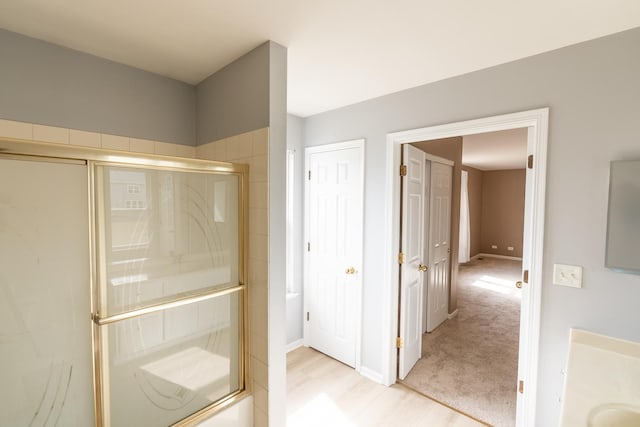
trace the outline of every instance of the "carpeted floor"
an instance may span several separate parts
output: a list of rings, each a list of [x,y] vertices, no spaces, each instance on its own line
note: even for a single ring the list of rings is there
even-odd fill
[[[453,319],[446,321],[431,333],[423,335],[423,357],[417,363],[403,383],[432,398],[496,427],[515,426],[515,417],[520,304],[520,292],[515,286],[515,282],[520,279],[521,262],[486,257],[460,265],[458,288],[458,315]]]

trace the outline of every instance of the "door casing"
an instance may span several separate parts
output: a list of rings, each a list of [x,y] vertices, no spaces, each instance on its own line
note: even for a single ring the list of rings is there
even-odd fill
[[[528,251],[529,282],[523,289],[523,309],[526,313],[520,320],[519,379],[525,382],[526,393],[518,395],[516,426],[521,427],[535,426],[535,418],[539,348],[545,199],[549,108],[537,109],[477,119],[432,126],[387,134],[386,154],[385,205],[385,281],[388,294],[388,305],[382,314],[384,323],[389,325],[387,351],[383,354],[384,360],[383,384],[390,385],[396,382],[397,364],[395,341],[398,325],[398,269],[397,256],[399,249],[399,209],[395,201],[399,199],[400,177],[398,173],[400,165],[400,145],[404,143],[520,128],[528,128],[527,155],[533,155],[534,168],[530,171],[532,179],[527,188],[527,197],[531,202],[525,206],[525,216],[531,219],[525,223],[525,240],[529,240]]]

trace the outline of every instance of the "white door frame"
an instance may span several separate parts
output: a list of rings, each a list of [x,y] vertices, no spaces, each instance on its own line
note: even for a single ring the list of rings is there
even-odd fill
[[[387,345],[384,351],[386,370],[384,374],[384,384],[390,385],[396,382],[397,364],[395,341],[397,332],[398,294],[398,269],[397,256],[399,249],[399,209],[398,205],[400,184],[399,168],[400,164],[400,145],[406,143],[519,128],[528,128],[528,144],[534,157],[532,201],[530,215],[531,256],[529,272],[529,305],[526,318],[520,325],[521,334],[520,343],[521,380],[525,380],[526,392],[519,402],[517,410],[518,427],[534,426],[536,402],[541,298],[545,200],[548,124],[549,108],[526,111],[392,133],[387,135],[386,151],[385,228],[385,276],[388,287],[387,305],[383,317],[389,327]]]
[[[361,253],[361,258],[359,262],[360,270],[360,280],[356,294],[357,300],[354,308],[356,323],[355,364],[355,370],[360,373],[361,361],[362,317],[362,294],[364,275],[364,267],[363,263],[364,255],[364,190],[365,168],[365,139],[358,139],[305,148],[305,171],[304,179],[305,183],[304,206],[304,246],[302,249],[304,254],[303,277],[304,283],[303,287],[304,291],[303,326],[303,344],[308,347],[309,346],[308,331],[308,325],[305,314],[308,310],[309,305],[307,287],[309,280],[309,253],[307,249],[307,242],[309,242],[309,219],[308,217],[310,200],[309,199],[309,188],[310,182],[307,178],[307,174],[309,170],[310,154],[346,149],[355,148],[360,148],[361,159],[362,187],[361,189],[363,201],[362,224],[363,229],[362,232],[363,239]]]

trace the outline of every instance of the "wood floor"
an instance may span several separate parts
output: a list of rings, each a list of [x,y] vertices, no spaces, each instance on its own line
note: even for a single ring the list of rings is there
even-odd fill
[[[358,374],[355,370],[310,348],[302,347],[287,354],[287,427],[315,427],[386,426],[475,427],[483,425],[425,397],[401,385],[395,385],[388,387],[375,383]]]

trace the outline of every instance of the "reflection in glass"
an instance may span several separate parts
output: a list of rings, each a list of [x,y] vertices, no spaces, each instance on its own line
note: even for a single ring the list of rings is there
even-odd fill
[[[108,351],[103,362],[108,368],[107,378],[109,403],[106,409],[110,416],[112,426],[152,426],[167,425],[180,420],[241,388],[241,372],[239,368],[242,290],[200,302],[161,311],[107,325],[102,327],[107,335]]]
[[[238,177],[233,175],[216,174],[197,172],[158,170],[117,166],[97,165],[96,170],[96,191],[103,196],[97,198],[97,214],[104,219],[99,222],[99,258],[103,264],[98,282],[101,288],[100,311],[102,316],[112,315],[206,291],[238,285],[238,248],[239,224]]]

